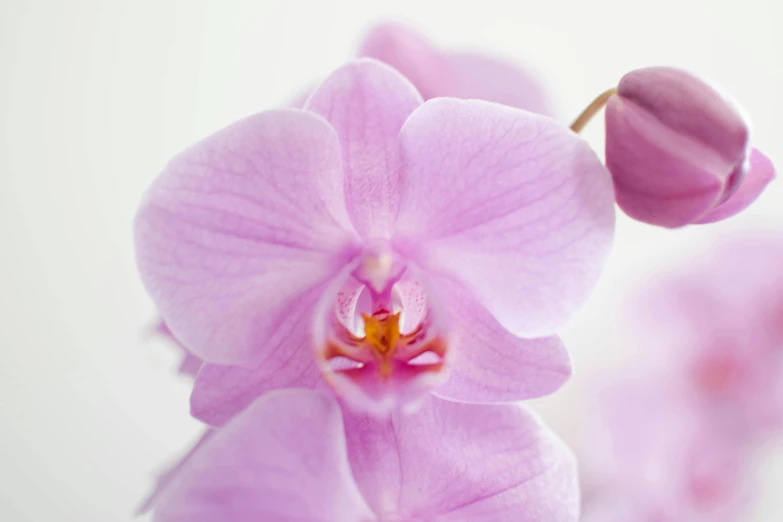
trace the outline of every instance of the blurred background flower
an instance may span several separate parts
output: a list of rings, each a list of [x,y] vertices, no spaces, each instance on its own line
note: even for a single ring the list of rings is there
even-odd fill
[[[628,360],[618,366],[585,377],[576,384],[581,390],[580,422],[584,429],[574,443],[580,459],[585,517],[590,520],[693,520],[716,521],[745,520],[752,508],[758,477],[753,455],[783,434],[783,313],[783,272],[779,266],[783,255],[783,234],[745,232],[742,237],[724,238],[719,245],[705,250],[702,255],[671,273],[654,277],[642,291],[635,292],[618,318],[625,329],[624,348]]]

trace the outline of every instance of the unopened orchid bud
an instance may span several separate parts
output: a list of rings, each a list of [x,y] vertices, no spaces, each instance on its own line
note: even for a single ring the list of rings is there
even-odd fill
[[[606,109],[606,163],[614,179],[617,203],[629,216],[647,223],[671,228],[720,220],[735,214],[755,200],[775,174],[770,161],[758,151],[750,148],[749,127],[738,108],[722,94],[702,80],[688,72],[670,67],[653,67],[630,72],[621,79],[615,94],[609,97]]]

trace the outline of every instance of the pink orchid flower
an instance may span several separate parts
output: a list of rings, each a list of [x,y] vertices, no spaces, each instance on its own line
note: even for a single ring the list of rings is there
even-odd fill
[[[583,522],[682,522],[730,522],[736,520],[746,507],[748,498],[743,475],[743,462],[747,455],[747,446],[730,433],[721,432],[704,417],[695,404],[684,401],[674,393],[667,393],[668,382],[653,373],[645,378],[626,370],[623,380],[610,381],[607,376],[602,377],[603,388],[595,398],[597,409],[591,413],[591,436],[585,439],[580,448],[584,497]]]
[[[311,96],[304,110],[273,110],[247,118],[210,137],[175,158],[148,191],[136,219],[137,262],[144,283],[175,336],[206,362],[198,375],[192,399],[193,412],[208,423],[220,424],[269,388],[318,385],[321,376],[354,406],[380,413],[415,404],[434,388],[440,397],[469,402],[503,402],[539,396],[557,389],[570,375],[570,360],[555,332],[587,300],[612,244],[614,215],[611,177],[587,144],[568,129],[547,118],[493,103],[442,98],[423,103],[413,86],[392,68],[367,58],[339,68]]]
[[[152,333],[162,338],[172,344],[181,354],[181,358],[177,370],[180,375],[195,378],[203,363],[201,359],[188,350],[185,346],[176,339],[166,323],[159,318],[152,329]]]
[[[424,100],[447,96],[465,99],[477,99],[499,103],[553,117],[552,105],[543,87],[534,75],[517,65],[491,56],[465,52],[442,51],[434,46],[425,36],[406,25],[398,23],[382,23],[372,28],[366,35],[359,48],[358,55],[376,59],[393,67],[405,76],[416,88]],[[194,378],[203,361],[189,350],[172,335],[165,323],[161,320],[157,332],[183,353],[179,373]],[[309,93],[300,97],[290,106],[302,109],[309,97]]]
[[[150,502],[155,522],[245,522],[295,520],[333,522],[414,521],[575,522],[578,518],[578,491],[575,462],[568,448],[526,410],[513,405],[466,405],[429,398],[417,413],[383,420],[344,411],[332,397],[311,390],[291,389],[272,392],[258,399],[223,428],[213,432],[170,473]]]
[[[740,520],[751,496],[746,463],[753,446],[783,429],[783,272],[779,269],[783,253],[783,239],[765,234],[745,233],[742,239],[729,240],[691,266],[654,284],[641,300],[642,307],[633,310],[632,328],[639,348],[632,365],[621,366],[620,377],[600,376],[591,390],[600,389],[588,423],[593,433],[581,450],[586,492],[585,517],[589,522],[633,520],[646,521],[697,521],[712,522]]]
[[[783,428],[783,271],[779,268],[783,255],[783,239],[765,234],[746,233],[742,239],[727,240],[702,261],[660,283],[644,300],[645,308],[640,314],[639,327],[659,334],[650,337],[649,362],[668,374],[673,393],[697,403],[698,410],[712,418],[711,422],[741,438],[769,435]]]

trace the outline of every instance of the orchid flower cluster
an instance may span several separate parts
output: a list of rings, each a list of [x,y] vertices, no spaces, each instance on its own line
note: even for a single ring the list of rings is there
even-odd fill
[[[579,515],[579,492],[574,455],[531,412],[513,403],[554,393],[571,375],[570,357],[556,333],[587,301],[612,247],[616,203],[633,218],[667,227],[715,221],[739,212],[757,197],[775,173],[769,160],[750,145],[747,125],[734,105],[700,79],[669,67],[628,73],[617,87],[600,96],[570,128],[553,118],[545,91],[519,67],[490,57],[441,51],[406,26],[382,25],[367,35],[358,58],[333,71],[307,98],[302,107],[270,110],[248,117],[207,138],[174,158],[147,191],[135,221],[136,258],[142,279],[162,317],[161,329],[174,337],[187,353],[182,370],[195,376],[190,412],[211,427],[196,448],[161,480],[148,505],[158,522],[195,521],[576,521]],[[577,131],[606,103],[606,161],[605,165]]]
[[[641,522],[695,521],[714,522],[742,520],[752,494],[747,477],[752,454],[765,441],[783,433],[783,272],[779,269],[783,253],[783,238],[757,232],[726,241],[699,262],[656,283],[643,294],[627,320],[632,326],[637,345],[632,364],[625,364],[611,375],[602,375],[598,393],[592,395],[599,406],[590,407],[593,436],[584,439],[582,463],[585,522],[619,522],[632,519]]]

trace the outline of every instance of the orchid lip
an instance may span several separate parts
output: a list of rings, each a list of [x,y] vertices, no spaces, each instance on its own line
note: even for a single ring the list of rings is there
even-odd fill
[[[324,380],[341,396],[361,409],[384,414],[392,410],[411,408],[447,378],[448,344],[439,311],[424,288],[416,281],[417,268],[410,269],[406,259],[393,249],[386,239],[369,240],[353,266],[346,270],[346,279],[332,304],[326,303],[320,335],[314,336],[314,348]]]
[[[382,380],[390,378],[395,368],[404,365],[417,368],[417,371],[438,371],[443,367],[447,344],[442,337],[429,335],[428,330],[429,324],[421,323],[409,333],[400,333],[400,312],[392,313],[385,310],[381,310],[371,315],[361,314],[364,325],[364,336],[358,336],[346,330],[339,341],[329,341],[322,353],[323,360],[328,364],[331,371],[347,373],[370,366],[375,366]],[[350,362],[356,363],[350,367]]]

